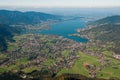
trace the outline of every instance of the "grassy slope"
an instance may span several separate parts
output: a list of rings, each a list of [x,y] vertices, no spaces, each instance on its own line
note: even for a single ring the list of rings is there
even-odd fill
[[[48,66],[52,65],[55,61],[53,59],[49,59],[43,63],[47,66]]]
[[[66,57],[70,55],[72,51],[68,50],[70,51],[67,50],[65,50],[61,52],[62,55]]]
[[[99,62],[98,64],[98,59],[97,58],[83,53],[79,53],[80,57],[81,58],[77,60],[75,64],[72,68],[68,70],[65,68],[64,68],[59,72],[58,72],[57,76],[62,74],[65,73],[80,74],[87,76],[88,76],[88,72],[86,68],[83,66],[83,63],[86,62],[93,65],[100,66]],[[100,78],[104,78],[109,79],[111,77],[118,77],[119,79],[120,73],[120,68],[116,69],[112,68],[113,67],[110,67],[114,65],[115,66],[116,66],[120,65],[120,62],[118,60],[108,57],[106,58],[109,59],[111,61],[111,65],[111,66],[108,67],[104,68],[102,71],[98,72],[97,77]],[[106,51],[104,52],[111,53],[107,51]]]
[[[61,75],[63,73],[69,73],[67,72],[71,73],[75,74],[73,73],[78,74],[82,74],[86,76],[88,76],[88,71],[87,70],[83,65],[84,62],[86,62],[90,64],[100,65],[99,64],[97,61],[97,58],[96,58],[92,56],[90,56],[86,54],[80,52],[80,53],[77,54],[80,55],[80,59],[78,59],[73,67],[69,70],[67,70],[64,68],[56,75]]]
[[[22,71],[26,73],[30,73],[35,70],[39,70],[41,68],[35,67],[29,67],[22,70]]]

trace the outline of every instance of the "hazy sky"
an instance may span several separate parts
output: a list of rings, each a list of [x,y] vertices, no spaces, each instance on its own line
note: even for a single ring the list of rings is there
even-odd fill
[[[90,7],[88,8],[95,7],[120,7],[120,0],[0,0],[0,7],[6,6],[17,7],[32,7],[36,8],[47,7],[63,7],[61,8],[68,7],[88,7],[86,8]]]

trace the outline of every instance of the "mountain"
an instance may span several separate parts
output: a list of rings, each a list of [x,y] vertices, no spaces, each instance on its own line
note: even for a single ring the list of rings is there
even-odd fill
[[[39,23],[43,21],[52,20],[60,20],[61,18],[60,16],[48,14],[39,12],[34,12],[30,11],[32,12],[28,12],[12,11],[4,10],[0,10],[0,51],[3,51],[7,49],[7,42],[11,41],[15,41],[12,39],[15,34],[19,34],[22,27],[23,26],[18,27],[12,27],[8,25],[15,25],[17,26],[17,24],[25,24],[27,25],[31,24],[35,24]]]
[[[115,16],[111,16],[100,19],[89,23],[89,24],[94,25],[98,25],[111,24],[120,24],[120,15],[113,15]]]
[[[91,39],[95,40],[99,40],[103,42],[104,44],[109,43],[113,43],[114,47],[114,48],[111,49],[114,51],[114,52],[119,54],[120,50],[120,45],[119,47],[120,43],[120,35],[119,37],[120,31],[120,23],[119,25],[120,21],[120,16],[110,16],[112,17],[107,17],[93,22],[88,24],[88,27],[90,27],[80,32],[79,34],[84,35],[85,35]]]
[[[0,10],[0,24],[36,24],[42,22],[40,21],[54,20],[60,20],[60,16],[48,14],[39,12],[27,12],[13,11],[4,10]]]
[[[16,27],[12,27],[8,25],[2,24],[0,24],[0,51],[5,51],[7,48],[7,42],[9,42],[10,40],[10,42],[14,41],[13,38],[13,37],[15,34],[19,34],[21,30],[21,29]]]

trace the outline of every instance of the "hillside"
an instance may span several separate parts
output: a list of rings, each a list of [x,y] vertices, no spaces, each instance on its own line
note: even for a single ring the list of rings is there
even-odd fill
[[[27,12],[13,11],[4,10],[0,10],[0,24],[36,24],[42,22],[40,21],[54,20],[60,20],[60,16],[53,15],[39,12]]]
[[[15,73],[5,73],[1,75],[0,74],[0,79],[3,80],[1,79],[8,80],[14,80],[12,79],[21,80],[27,80],[25,79],[30,80],[108,80],[106,79],[94,78],[94,79],[78,74],[64,74],[57,77],[53,77],[49,74],[44,74],[38,71],[34,71],[32,74],[32,77],[33,78],[26,77],[28,78],[24,78],[20,76],[27,75],[24,73],[23,72],[14,74]],[[117,79],[118,78],[114,78],[113,80]],[[28,75],[27,76],[31,75],[31,74],[27,74]]]
[[[21,30],[21,29],[16,27],[12,27],[8,25],[2,24],[0,24],[0,51],[3,51],[7,49],[7,42],[9,42],[10,40],[10,42],[14,41],[13,38],[13,37],[15,34],[19,34]]]
[[[115,53],[119,53],[120,51],[120,46],[119,48],[120,40],[120,35],[119,37],[120,29],[120,24],[117,23],[120,23],[120,16],[110,16],[112,17],[108,17],[92,22],[93,23],[89,23],[88,27],[89,25],[90,27],[84,30],[79,32],[79,34],[84,35],[85,35],[91,39],[95,40],[99,40],[106,44],[107,43],[113,43],[114,49],[113,47],[113,51],[115,51]]]

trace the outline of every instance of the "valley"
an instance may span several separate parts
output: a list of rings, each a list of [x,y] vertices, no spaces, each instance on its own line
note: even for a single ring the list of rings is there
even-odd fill
[[[115,24],[100,25],[105,23],[102,23],[98,24],[94,26],[95,25],[88,25],[93,27],[85,27],[86,23],[85,23],[80,20],[70,20],[69,24],[69,20],[64,22],[64,20],[60,19],[59,21],[58,17],[54,19],[53,18],[53,14],[51,20],[41,21],[39,23],[39,19],[37,24],[30,22],[30,24],[25,24],[29,22],[19,24],[10,22],[10,24],[6,23],[10,26],[9,27],[4,29],[5,31],[2,30],[2,27],[5,27],[5,25],[1,27],[2,26],[0,26],[2,33],[0,37],[2,37],[3,41],[5,41],[6,45],[4,50],[3,51],[1,47],[0,58],[0,79],[7,77],[15,78],[18,80],[27,80],[25,79],[31,80],[35,79],[36,80],[45,80],[43,79],[52,80],[63,80],[66,78],[70,78],[73,74],[73,78],[77,79],[90,80],[88,79],[99,80],[119,80],[120,78],[120,59],[115,57],[120,54],[119,53],[119,29],[120,25],[115,23]],[[112,34],[107,34],[110,30]],[[8,34],[2,34],[5,33],[8,32]],[[10,37],[8,36],[6,37],[9,33]],[[5,46],[1,44],[0,44],[0,46]],[[74,77],[76,76],[81,76],[79,77]],[[15,32],[19,32],[20,33],[15,33]],[[113,39],[113,35],[115,36]],[[11,40],[8,39],[10,38]],[[10,77],[13,76],[15,77]]]

